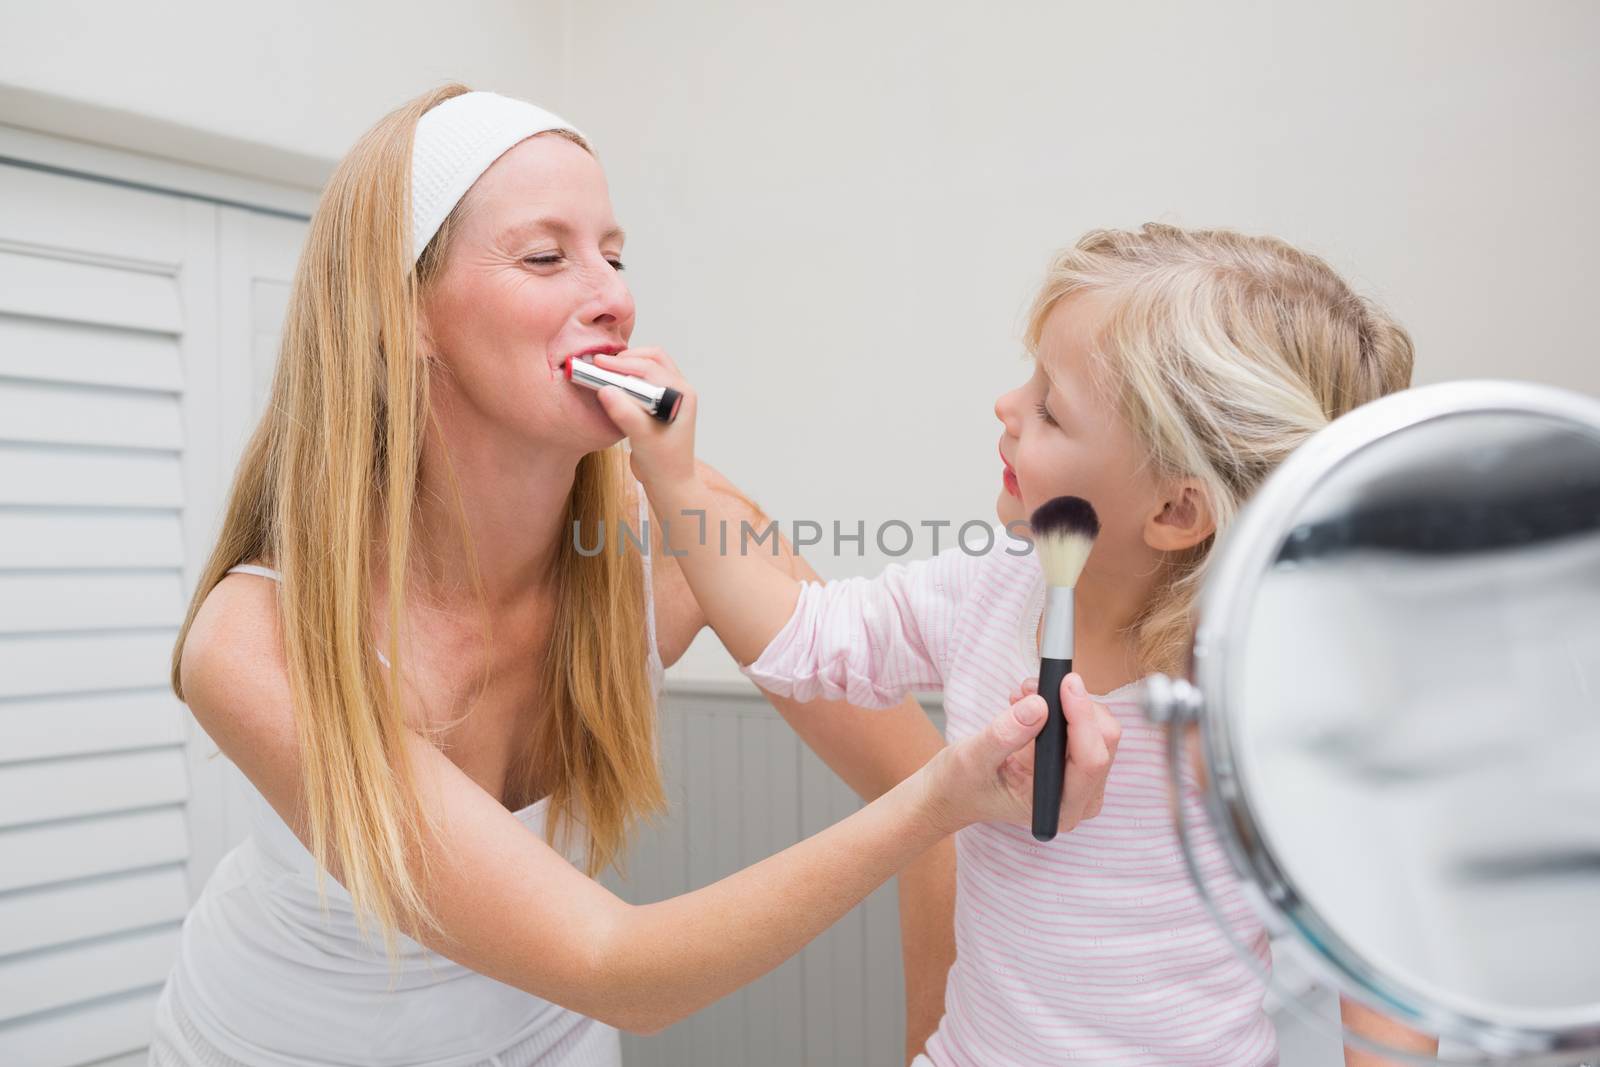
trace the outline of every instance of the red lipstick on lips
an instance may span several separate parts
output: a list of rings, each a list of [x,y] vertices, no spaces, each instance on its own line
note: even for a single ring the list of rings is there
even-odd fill
[[[1021,500],[1020,489],[1014,469],[1005,459],[1002,449],[1000,455],[1003,465],[1003,482],[1006,492]]]

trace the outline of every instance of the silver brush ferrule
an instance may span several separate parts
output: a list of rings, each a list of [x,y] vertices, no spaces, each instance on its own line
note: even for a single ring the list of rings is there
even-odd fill
[[[1040,649],[1041,658],[1069,660],[1074,656],[1074,590],[1070,587],[1048,586],[1044,613],[1044,629]]]

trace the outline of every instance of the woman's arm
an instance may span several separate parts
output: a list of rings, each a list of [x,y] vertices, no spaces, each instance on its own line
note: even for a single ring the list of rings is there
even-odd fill
[[[1401,1051],[1436,1054],[1438,1050],[1438,1040],[1409,1029],[1353,1000],[1340,997],[1341,1018],[1344,1025],[1355,1033]],[[1400,1067],[1397,1061],[1366,1051],[1347,1047],[1344,1051],[1346,1067]]]
[[[933,763],[863,810],[796,846],[701,890],[657,904],[629,906],[577,871],[423,738],[408,734],[407,749],[421,798],[439,832],[418,842],[432,857],[422,891],[443,933],[424,936],[429,947],[479,972],[620,1027],[649,1032],[685,1017],[771,969],[831,924],[903,864],[961,825],[980,820],[1026,821],[1031,799],[1031,743],[1043,717],[1043,701],[1033,697],[998,716],[979,736],[943,751]],[[303,839],[300,755],[278,628],[275,590],[242,577],[224,580],[208,597],[190,632],[182,663],[185,693],[202,726]],[[1079,774],[1069,774],[1067,802],[1074,817],[1094,803],[1111,759],[1092,704],[1068,710],[1081,741],[1068,755]]]
[[[943,747],[945,741],[916,700],[908,696],[893,708],[868,713],[846,702],[823,700],[803,702],[763,691],[769,702],[812,750],[865,801],[872,801],[915,772]],[[953,840],[946,837],[902,869],[896,881],[905,995],[907,1061],[920,1053],[943,1017],[946,979],[954,960],[955,849]],[[671,665],[705,624],[705,616],[675,559],[661,551],[659,514],[651,535],[657,547],[655,575],[658,638],[663,661]],[[762,529],[770,519],[751,501],[711,466],[699,461],[697,471],[709,491],[719,494],[742,522]],[[757,557],[798,581],[821,581],[813,569],[780,534],[776,558],[763,553]]]

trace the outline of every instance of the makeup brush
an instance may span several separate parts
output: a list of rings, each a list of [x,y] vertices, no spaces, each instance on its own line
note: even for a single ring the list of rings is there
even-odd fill
[[[1064,783],[1067,726],[1062,706],[1061,689],[1063,679],[1073,670],[1074,636],[1074,589],[1101,527],[1095,510],[1086,500],[1073,496],[1061,496],[1048,501],[1034,512],[1030,520],[1034,543],[1047,584],[1038,691],[1047,700],[1047,719],[1035,743],[1032,832],[1037,841],[1051,841],[1057,833]]]

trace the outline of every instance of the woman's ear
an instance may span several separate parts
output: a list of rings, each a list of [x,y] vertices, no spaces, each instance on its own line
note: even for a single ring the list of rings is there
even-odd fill
[[[433,350],[426,301],[418,299],[415,317],[415,324],[417,352],[425,361]]]
[[[1202,543],[1216,531],[1216,525],[1205,490],[1197,481],[1185,480],[1170,484],[1166,494],[1158,503],[1158,508],[1146,521],[1143,538],[1151,548],[1165,552],[1184,551]]]
[[[416,316],[416,331],[417,343],[416,354],[423,365],[440,365],[438,349],[433,340],[425,301],[419,301]]]

